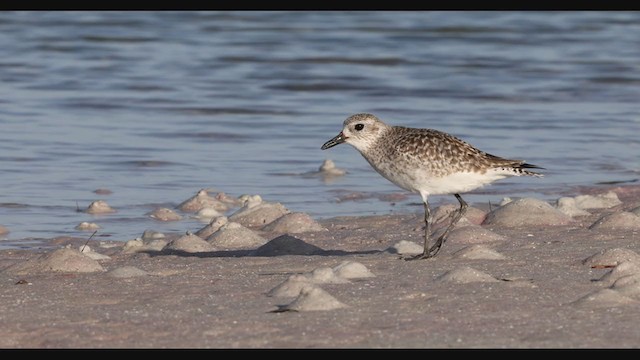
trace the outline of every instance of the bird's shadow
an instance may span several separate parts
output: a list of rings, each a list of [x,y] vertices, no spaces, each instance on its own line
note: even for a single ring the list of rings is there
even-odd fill
[[[223,250],[219,250],[204,252],[191,252],[183,250],[172,249],[152,250],[140,251],[153,257],[158,256],[166,256],[170,255],[186,257],[211,258],[242,257],[271,257],[291,255],[314,256],[339,256],[362,255],[377,254],[385,252],[385,250],[350,251],[338,250],[325,250],[288,234],[284,234],[273,239],[261,246],[255,249]]]

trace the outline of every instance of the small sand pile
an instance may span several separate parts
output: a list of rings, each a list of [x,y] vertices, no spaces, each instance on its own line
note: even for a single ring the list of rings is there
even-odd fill
[[[318,172],[322,175],[329,176],[341,176],[347,174],[346,170],[342,169],[336,167],[335,163],[330,159],[326,159],[319,168]]]
[[[205,226],[197,231],[195,234],[196,235],[204,239],[208,238],[211,235],[220,229],[224,225],[228,223],[228,218],[225,216],[220,216],[214,218]]]
[[[467,266],[463,266],[454,269],[445,273],[437,278],[438,281],[445,282],[451,282],[465,284],[463,283],[482,282],[500,282],[496,278],[486,273],[472,268]]]
[[[608,272],[602,276],[599,280],[605,283],[612,284],[619,279],[631,275],[635,275],[640,274],[640,263],[632,261],[625,260],[620,263],[613,268]]]
[[[107,202],[102,200],[98,200],[93,202],[92,202],[88,207],[86,211],[87,213],[92,214],[106,214],[115,212],[115,209],[111,208],[107,203]]]
[[[290,213],[291,212],[279,203],[271,203],[262,201],[262,198],[258,195],[256,195],[247,199],[241,208],[229,216],[229,221],[237,222],[248,227],[260,227],[270,223],[282,216]]]
[[[458,258],[474,260],[503,260],[507,258],[503,255],[483,245],[474,245],[462,249],[454,253],[454,257]]]
[[[628,297],[613,289],[600,289],[586,295],[571,303],[571,305],[584,308],[610,308],[623,305],[633,305],[640,304],[640,302]]]
[[[198,219],[202,221],[209,222],[213,219],[224,215],[213,207],[205,207],[201,209],[193,216],[193,217]]]
[[[434,212],[433,215],[433,224],[436,224],[435,228],[442,226],[447,226],[451,220],[452,214],[459,209],[459,205],[449,204],[439,206]],[[473,207],[468,207],[463,218],[460,220],[467,219],[470,224],[480,225],[484,220],[487,214],[486,212],[477,208]]]
[[[183,211],[188,212],[196,212],[204,208],[208,207],[213,208],[218,211],[223,212],[227,211],[229,207],[227,204],[209,195],[205,189],[200,189],[197,194],[186,200],[177,206],[177,208]]]
[[[475,244],[493,242],[506,240],[504,237],[488,229],[478,225],[467,225],[469,226],[457,227],[452,230],[448,237],[447,242],[459,244]],[[442,230],[436,233],[434,237],[436,238],[444,231],[444,227]]]
[[[401,240],[401,241],[386,249],[387,252],[402,255],[416,255],[422,253],[424,249],[422,244],[417,244],[417,243],[405,240]]]
[[[316,221],[311,218],[308,214],[295,212],[283,215],[274,221],[266,225],[262,230],[264,231],[282,233],[301,233],[315,231],[322,231],[326,229]]]
[[[556,209],[544,201],[532,198],[524,198],[510,202],[494,210],[487,215],[483,223],[485,225],[494,225],[508,227],[517,227],[537,225],[566,225],[572,222],[572,218]]]
[[[603,216],[593,223],[589,228],[593,230],[602,230],[606,231],[615,230],[640,230],[640,216],[635,215],[634,213],[628,212],[622,211],[624,212],[617,212]]]
[[[640,263],[640,255],[632,250],[621,248],[613,248],[611,249],[605,249],[595,254],[588,257],[581,262],[584,264],[593,267],[607,267],[616,266],[626,261],[636,263]]]
[[[161,221],[178,221],[182,219],[182,217],[174,211],[170,209],[166,208],[158,208],[147,214],[150,217],[156,220]]]
[[[145,241],[141,238],[137,238],[126,242],[122,250],[123,253],[133,253],[147,251],[160,251],[167,245],[168,241],[162,238],[158,238]]]
[[[323,311],[346,308],[347,306],[319,287],[311,285],[306,285],[301,288],[299,296],[294,301],[288,304],[278,306],[278,309],[272,312],[298,311],[296,312],[311,311]]]
[[[91,247],[87,245],[80,245],[78,249],[82,254],[94,260],[110,260],[111,258],[112,257],[102,254],[98,253],[94,251],[93,251]]]
[[[100,226],[94,223],[86,222],[82,222],[75,227],[76,230],[89,231],[93,231],[101,228],[100,227]]]
[[[165,238],[165,234],[160,232],[153,231],[153,230],[148,229],[143,232],[143,234],[141,238],[143,241],[150,241],[154,240],[163,239]]]
[[[595,209],[610,208],[621,204],[622,203],[615,192],[611,191],[604,194],[594,195],[581,195],[574,197],[561,197],[556,202],[556,209],[571,217],[591,215],[586,209]]]
[[[117,278],[129,278],[136,277],[145,276],[149,275],[149,273],[136,267],[132,266],[122,266],[109,271],[105,275],[110,277]]]
[[[321,255],[327,252],[326,251],[316,246],[309,244],[302,240],[287,234],[284,234],[273,239],[258,248],[252,252],[251,256],[262,256],[266,257],[288,255]]]
[[[101,272],[106,270],[96,261],[74,249],[66,248],[62,248],[13,265],[4,270],[5,272],[22,275],[53,272],[76,273],[82,273]]]
[[[182,251],[190,253],[209,252],[215,250],[215,247],[208,242],[196,235],[186,232],[188,233],[168,243],[162,250],[169,250]]]
[[[252,248],[266,244],[266,240],[256,233],[248,228],[236,222],[229,222],[221,227],[207,238],[207,242],[213,245],[215,248],[227,250],[231,249],[248,248]]]

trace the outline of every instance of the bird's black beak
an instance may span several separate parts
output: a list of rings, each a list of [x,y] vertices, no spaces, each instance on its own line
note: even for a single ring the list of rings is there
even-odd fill
[[[322,145],[321,149],[324,150],[328,149],[337,145],[345,142],[346,138],[343,133],[344,132],[340,132],[338,135],[333,138]]]

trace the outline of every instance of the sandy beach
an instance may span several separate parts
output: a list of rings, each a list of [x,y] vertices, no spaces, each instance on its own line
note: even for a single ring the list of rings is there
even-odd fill
[[[0,250],[0,348],[494,348],[634,348],[640,345],[640,222],[640,185],[585,188],[552,204],[529,198],[516,200],[491,208],[474,203],[436,258],[409,262],[401,258],[422,249],[422,213],[355,217],[338,217],[319,221],[287,210],[286,204],[268,203],[258,198],[216,199],[229,205],[228,217],[214,217],[208,229],[186,229],[184,234],[148,234],[132,242],[90,240],[83,253],[79,251],[88,238],[54,238],[41,250]],[[452,203],[435,210],[436,232],[448,221]],[[197,210],[186,201],[181,208],[158,211],[156,217]],[[196,194],[195,202],[214,198]]]

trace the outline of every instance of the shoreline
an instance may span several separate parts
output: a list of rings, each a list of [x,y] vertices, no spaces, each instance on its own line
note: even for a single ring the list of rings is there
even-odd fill
[[[640,185],[585,188],[566,202],[582,203],[587,207],[564,211],[586,210],[590,215],[569,216],[534,199],[513,201],[486,214],[482,208],[469,212],[434,259],[404,262],[400,253],[413,251],[422,241],[421,217],[420,213],[340,217],[318,220],[323,229],[285,235],[279,230],[309,225],[298,218],[295,227],[252,229],[264,239],[263,245],[242,245],[246,235],[211,241],[214,247],[192,253],[194,246],[209,246],[199,242],[177,241],[181,234],[169,234],[163,247],[155,249],[149,239],[138,247],[118,241],[92,239],[88,244],[95,254],[109,257],[89,262],[78,249],[88,239],[59,237],[48,242],[53,248],[0,250],[0,275],[2,282],[0,348],[150,348],[154,347],[203,348],[406,348],[550,348],[637,347],[640,331],[634,321],[640,313],[640,216],[632,212],[640,206]],[[446,221],[447,205],[443,205],[433,213]],[[61,265],[52,261],[56,252],[65,256]],[[359,268],[363,273],[344,273],[347,266]],[[99,265],[101,269],[84,272],[88,263]],[[608,207],[589,208],[589,200]],[[277,288],[290,291],[279,297]],[[71,264],[76,268],[53,269]],[[174,249],[163,248],[173,241]]]

